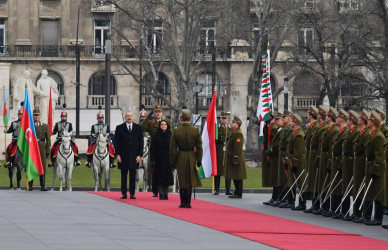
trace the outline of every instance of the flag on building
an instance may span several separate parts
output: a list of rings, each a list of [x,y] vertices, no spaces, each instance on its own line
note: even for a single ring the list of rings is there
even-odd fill
[[[21,122],[20,126],[19,135],[17,141],[17,145],[23,157],[23,161],[26,166],[26,171],[29,181],[30,181],[43,174],[44,172],[40,156],[38,143],[34,123],[28,94],[28,90],[26,86],[25,91],[25,96]]]
[[[3,123],[5,128],[7,129],[8,127],[9,116],[7,108],[6,98],[6,94],[5,87],[3,87]]]
[[[260,123],[260,133],[259,138],[262,142],[263,140],[263,134],[264,122],[270,119],[270,116],[274,113],[273,106],[272,92],[271,88],[270,75],[270,48],[268,43],[267,49],[267,53],[266,58],[264,62],[262,79],[261,82],[260,93],[257,110],[257,116],[258,120]]]
[[[204,127],[202,134],[202,145],[203,149],[202,166],[197,166],[199,167],[198,172],[201,179],[206,178],[217,175],[217,161],[216,146],[215,142],[218,136],[217,129],[217,124],[216,101],[216,91],[214,91],[213,94]]]
[[[52,91],[50,86],[49,102],[48,117],[48,126],[50,133],[50,135],[53,135],[53,119],[52,102]]]

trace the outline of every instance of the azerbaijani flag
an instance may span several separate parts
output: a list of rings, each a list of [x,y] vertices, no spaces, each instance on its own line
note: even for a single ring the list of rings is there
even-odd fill
[[[271,88],[270,75],[270,49],[269,44],[268,42],[267,49],[267,54],[266,58],[264,62],[263,72],[261,84],[259,100],[257,110],[257,115],[256,113],[259,123],[260,121],[260,133],[259,138],[262,142],[263,140],[263,135],[264,121],[269,120],[271,115],[274,113],[273,105],[273,101]]]
[[[206,178],[217,175],[217,161],[216,146],[215,142],[218,135],[217,131],[217,124],[216,101],[216,92],[214,90],[207,117],[202,134],[203,157],[202,158],[202,166],[198,166],[199,168],[198,172],[201,179]]]
[[[50,86],[49,102],[48,117],[48,126],[50,133],[50,135],[53,135],[53,121],[52,104],[52,95],[51,93],[52,91]]]
[[[26,171],[29,181],[30,181],[43,174],[44,172],[40,156],[39,148],[33,119],[32,114],[28,93],[27,86],[25,89],[25,96],[21,122],[18,139],[17,140],[17,145],[23,157],[23,161],[26,166]]]
[[[3,123],[5,128],[7,129],[8,127],[9,116],[7,108],[6,97],[5,87],[3,87]]]

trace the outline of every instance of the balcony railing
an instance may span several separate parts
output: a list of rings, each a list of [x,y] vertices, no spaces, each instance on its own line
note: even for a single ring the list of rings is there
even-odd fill
[[[91,11],[92,12],[99,12],[106,13],[115,12],[115,5],[113,4],[107,4],[106,1],[102,0],[95,0],[92,2]]]
[[[312,105],[316,105],[316,104],[318,100],[318,96],[293,96],[293,109],[307,109]]]
[[[198,108],[201,109],[208,109],[208,108],[210,105],[212,97],[210,96],[199,96],[198,99]],[[218,96],[216,100],[216,103],[217,109],[223,109],[223,100],[222,96]]]
[[[162,98],[158,97],[154,97],[151,95],[142,95],[141,98],[141,103],[144,104],[144,105],[146,109],[150,109],[154,108],[154,106],[159,104],[160,106],[161,104],[162,108],[166,108],[165,109],[169,108],[166,103]],[[171,101],[171,96],[169,95],[165,95],[165,98],[169,101]]]
[[[88,95],[87,98],[87,107],[90,108],[98,108],[98,106],[104,106],[105,104],[105,95]],[[111,108],[118,108],[118,96],[116,95],[111,95],[110,98],[111,98],[111,102],[110,104]]]

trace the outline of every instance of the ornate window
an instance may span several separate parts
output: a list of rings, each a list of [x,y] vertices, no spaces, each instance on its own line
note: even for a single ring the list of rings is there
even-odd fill
[[[206,24],[201,28],[200,37],[200,53],[205,55],[209,55],[210,54],[214,51],[216,44],[216,24],[214,21],[210,22]]]
[[[159,94],[164,95],[170,95],[171,91],[170,92],[170,87],[168,79],[163,73],[159,72],[158,75],[158,79],[157,83],[156,88]],[[144,78],[144,82],[146,85],[150,85],[154,84],[154,77],[152,73],[148,73]],[[141,94],[146,95],[152,93],[152,90],[147,90],[146,88],[142,87],[141,90]]]
[[[105,72],[97,72],[90,77],[88,85],[88,95],[105,95],[105,89],[106,81]],[[115,76],[111,76],[110,87],[110,94],[113,95],[117,95],[116,85],[116,81],[114,77]]]
[[[108,36],[108,33],[110,33],[111,25],[110,21],[108,20],[95,20],[94,23],[94,43],[95,47],[94,51],[96,55],[105,53],[104,52],[104,50],[105,42]]]
[[[203,86],[202,89],[203,90],[199,92],[199,96],[209,96],[211,97],[213,92],[212,85],[212,73],[203,73],[199,75],[198,74],[197,80],[198,84]],[[221,93],[221,82],[217,75],[215,83],[217,90],[217,95],[220,95]]]
[[[5,19],[0,19],[0,55],[3,55],[5,53],[6,37],[6,24]]]
[[[163,31],[163,23],[159,21],[153,21],[150,30],[148,31],[147,38],[147,45],[150,50],[151,53],[153,54],[157,54],[161,53],[162,49]]]

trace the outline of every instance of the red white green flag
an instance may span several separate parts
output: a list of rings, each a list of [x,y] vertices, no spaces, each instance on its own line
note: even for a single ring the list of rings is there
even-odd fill
[[[30,181],[45,173],[42,165],[36,133],[29,99],[27,86],[25,89],[25,96],[21,122],[19,133],[17,141],[17,145],[23,157],[23,161],[26,166],[26,171],[29,181]]]
[[[257,116],[258,120],[260,123],[260,133],[259,138],[262,142],[263,140],[263,135],[264,121],[269,120],[271,115],[274,113],[273,106],[273,101],[271,88],[270,75],[270,48],[268,43],[267,49],[267,53],[265,61],[264,60],[263,73],[261,83],[260,93],[258,105],[257,110]]]
[[[218,136],[217,129],[217,123],[216,102],[217,96],[214,90],[209,108],[205,124],[204,123],[204,128],[202,132],[202,145],[203,149],[202,166],[198,166],[199,168],[198,172],[201,179],[206,178],[217,175],[217,164],[216,143],[215,145],[217,134]]]

